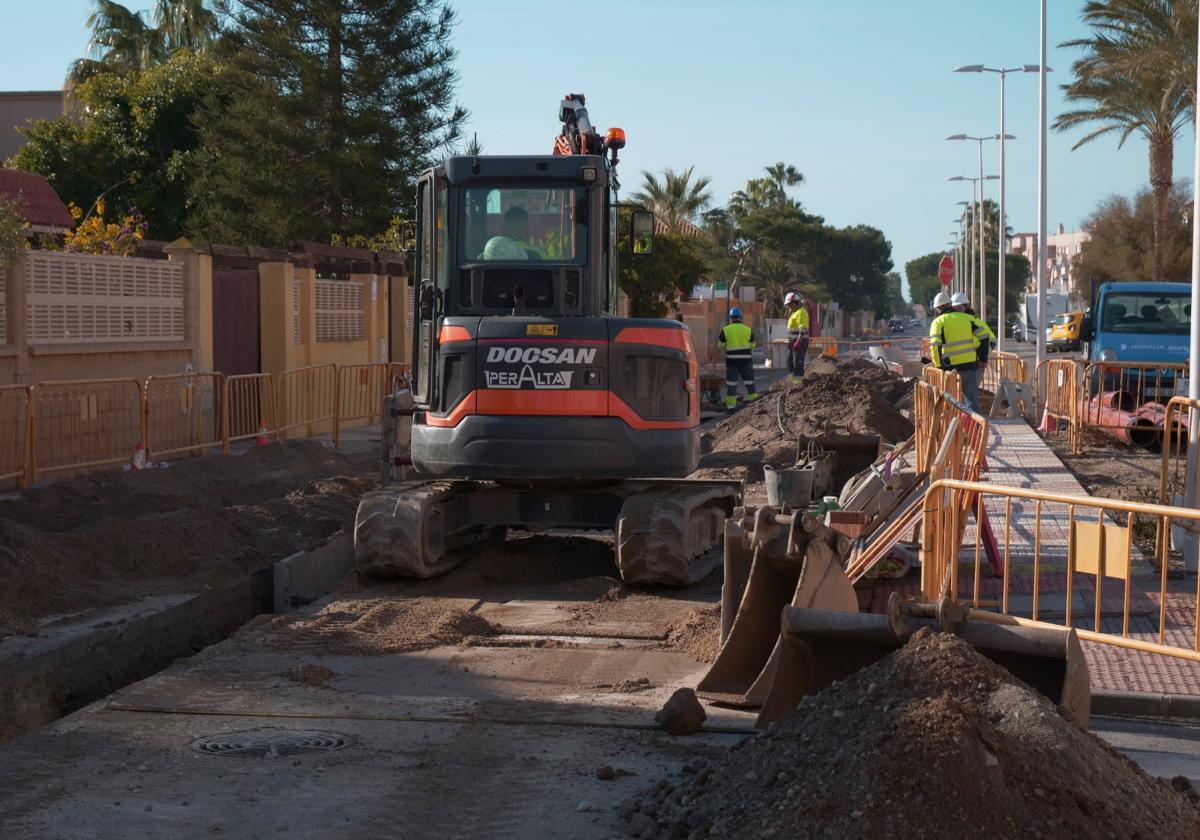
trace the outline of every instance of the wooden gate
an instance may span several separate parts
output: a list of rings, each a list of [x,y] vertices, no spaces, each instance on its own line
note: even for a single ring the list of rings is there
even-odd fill
[[[260,373],[260,308],[258,271],[253,269],[226,269],[213,271],[213,367],[227,376]]]

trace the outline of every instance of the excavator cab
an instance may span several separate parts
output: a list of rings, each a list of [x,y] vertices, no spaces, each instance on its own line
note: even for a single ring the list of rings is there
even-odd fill
[[[551,156],[454,156],[424,173],[419,179],[412,332],[412,414],[408,459],[417,480],[387,487],[364,498],[355,532],[359,569],[365,575],[427,577],[455,562],[455,548],[510,528],[573,528],[615,530],[618,567],[627,583],[686,584],[707,573],[718,561],[725,520],[740,498],[740,482],[686,480],[699,464],[697,361],[688,327],[676,320],[619,317],[617,281],[620,261],[653,250],[654,216],[640,208],[624,214],[616,203],[618,151],[624,147],[624,132],[613,128],[602,138],[590,125],[581,95],[568,95],[559,106],[563,127]]]

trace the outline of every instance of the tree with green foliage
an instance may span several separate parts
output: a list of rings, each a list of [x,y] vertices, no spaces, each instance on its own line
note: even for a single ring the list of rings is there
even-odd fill
[[[1086,299],[1090,299],[1093,283],[1109,280],[1144,280],[1153,277],[1153,264],[1155,200],[1150,189],[1141,189],[1133,198],[1115,195],[1102,200],[1084,222],[1083,227],[1091,236],[1075,259],[1073,274],[1077,279],[1077,290]],[[1191,210],[1192,198],[1188,189],[1178,184],[1171,191],[1163,247],[1161,280],[1191,282]]]
[[[1155,205],[1152,279],[1164,279],[1169,206],[1173,179],[1174,142],[1179,132],[1194,115],[1196,34],[1195,3],[1169,3],[1152,0],[1093,0],[1085,4],[1082,19],[1094,28],[1091,36],[1066,42],[1064,46],[1083,50],[1083,55],[1072,64],[1073,80],[1064,87],[1067,101],[1076,107],[1059,114],[1053,127],[1060,132],[1087,125],[1096,126],[1075,143],[1073,149],[1107,135],[1116,134],[1119,148],[1135,133],[1145,138],[1149,149],[1150,182]],[[1147,55],[1178,55],[1190,49],[1191,77],[1181,77],[1177,63],[1146,60]],[[1190,29],[1186,32],[1176,25],[1174,7],[1186,8],[1191,5]],[[1163,27],[1163,14],[1171,25]]]
[[[26,245],[26,239],[25,232],[27,225],[22,216],[22,208],[19,202],[5,193],[0,192],[0,272],[12,266]]]
[[[825,287],[829,294],[841,307],[851,310],[871,310],[880,318],[889,313],[888,274],[892,271],[891,244],[879,229],[861,224],[832,231],[826,257],[815,267],[814,275]]]
[[[412,207],[414,177],[459,138],[466,112],[452,102],[457,79],[451,35],[456,18],[450,7],[433,0],[240,0],[217,50],[226,67],[220,94],[213,96],[199,120],[205,151],[193,189],[192,229],[200,239],[238,244],[282,245],[299,240],[328,242],[332,234],[370,236],[386,229],[391,219]]]
[[[782,161],[764,168],[767,176],[749,180],[743,190],[736,191],[731,197],[728,210],[736,219],[745,216],[756,210],[770,207],[783,208],[788,206],[799,208],[800,204],[788,195],[787,190],[804,182],[804,177],[795,166]]]
[[[661,180],[654,173],[643,171],[643,184],[641,190],[632,194],[629,200],[654,212],[658,221],[663,224],[667,231],[675,233],[683,232],[688,224],[694,224],[698,216],[708,205],[711,199],[711,192],[707,189],[712,179],[706,176],[694,176],[694,167],[690,166],[678,172],[669,167],[664,169]]]
[[[644,255],[633,255],[630,234],[629,210],[618,210],[618,285],[628,297],[631,317],[665,317],[671,314],[670,304],[679,297],[687,300],[698,282],[707,275],[713,254],[713,246],[707,238],[688,234],[660,233],[654,237],[652,253]]]
[[[179,50],[203,51],[219,34],[219,17],[205,0],[157,0],[152,23],[147,22],[142,11],[136,12],[113,0],[94,0],[93,9],[86,22],[92,33],[88,48],[88,56],[73,62],[68,72],[68,86],[72,88],[95,76],[108,73],[123,75],[148,69],[166,62]]]
[[[914,304],[920,304],[928,308],[934,296],[941,290],[941,286],[938,272],[940,261],[945,255],[945,251],[935,251],[908,261],[905,265],[905,277],[908,283],[910,298]]]
[[[183,234],[188,213],[188,194],[200,141],[195,115],[216,86],[218,68],[212,56],[180,49],[160,65],[127,74],[98,74],[76,87],[74,111],[53,121],[36,121],[23,131],[27,142],[9,162],[12,167],[44,175],[62,199],[89,212],[102,196],[113,208],[135,206],[147,217],[154,239],[173,239]]]

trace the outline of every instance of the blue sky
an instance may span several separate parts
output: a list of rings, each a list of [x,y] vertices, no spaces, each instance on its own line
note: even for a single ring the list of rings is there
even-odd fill
[[[808,179],[794,195],[833,225],[865,223],[879,227],[891,241],[897,270],[914,257],[944,246],[970,184],[946,183],[947,176],[978,173],[976,145],[942,140],[949,133],[990,134],[999,129],[999,82],[993,74],[953,74],[953,66],[970,63],[1013,66],[1038,61],[1038,0],[738,0],[608,0],[601,4],[566,4],[552,0],[458,0],[459,98],[473,113],[469,126],[490,153],[533,153],[551,150],[558,100],[568,91],[586,92],[593,121],[600,127],[622,126],[629,137],[621,168],[626,195],[641,183],[640,170],[691,166],[711,178],[718,203],[775,160],[793,162]],[[59,86],[66,67],[85,47],[89,0],[50,0],[42,3],[11,3],[0,39],[0,90],[45,89]],[[1110,138],[1070,151],[1079,134],[1049,135],[1048,224],[1077,228],[1099,200],[1112,193],[1131,193],[1147,182],[1146,143],[1136,137],[1119,150]],[[1036,228],[1037,77],[1016,73],[1008,81],[1008,131],[1019,138],[1007,144],[1009,225],[1019,232]],[[1068,79],[1073,54],[1055,45],[1086,33],[1078,18],[1081,1],[1049,0],[1050,119],[1064,107],[1057,87]],[[1176,178],[1192,178],[1191,128],[1176,146]],[[989,175],[998,169],[995,143],[984,146]],[[131,0],[132,8],[152,7],[152,0]]]

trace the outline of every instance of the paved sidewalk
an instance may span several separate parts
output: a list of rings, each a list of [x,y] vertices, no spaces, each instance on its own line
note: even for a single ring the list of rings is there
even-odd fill
[[[1065,620],[1067,603],[1067,561],[1070,506],[1023,500],[985,497],[985,507],[1003,559],[1007,544],[1009,569],[1009,613],[1033,618],[1036,587],[1037,619],[1060,623]],[[989,483],[1087,497],[1087,492],[1033,428],[1021,418],[992,418],[985,479]],[[1200,696],[1200,663],[1167,656],[1135,652],[1103,644],[1084,642],[1093,690],[1146,692]],[[1131,551],[1132,572],[1129,583],[1129,637],[1158,642],[1161,576],[1135,544]],[[1165,644],[1192,649],[1195,634],[1197,580],[1193,575],[1167,580]],[[1077,628],[1095,630],[1096,576],[1078,571],[1071,580],[1071,624]],[[1127,584],[1121,579],[1106,578],[1101,589],[1101,632],[1121,635]],[[968,524],[960,557],[958,592],[960,599],[971,599],[975,584],[975,525],[973,517]],[[994,576],[985,555],[981,550],[980,601],[984,608],[999,606],[1004,590],[1003,577]],[[904,595],[919,595],[918,581],[910,578],[895,582],[880,582],[873,591],[872,611],[884,611],[888,594],[898,589]],[[1096,523],[1096,509],[1076,510],[1076,521]],[[1119,524],[1111,516],[1106,523]]]

